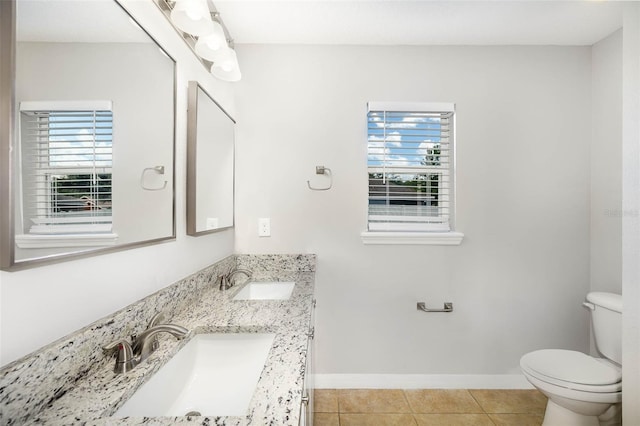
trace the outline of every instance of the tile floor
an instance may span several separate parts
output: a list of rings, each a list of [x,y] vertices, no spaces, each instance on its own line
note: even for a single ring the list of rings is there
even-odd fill
[[[424,426],[428,425],[441,426],[516,426],[538,426],[542,424],[547,398],[536,390],[445,390],[441,389],[411,390],[388,389],[382,390],[356,389],[315,389],[314,422],[315,426]]]

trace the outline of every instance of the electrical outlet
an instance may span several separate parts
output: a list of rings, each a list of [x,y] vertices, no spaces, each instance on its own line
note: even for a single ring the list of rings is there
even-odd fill
[[[270,218],[259,218],[258,225],[258,235],[261,237],[270,237],[271,233],[270,232]]]

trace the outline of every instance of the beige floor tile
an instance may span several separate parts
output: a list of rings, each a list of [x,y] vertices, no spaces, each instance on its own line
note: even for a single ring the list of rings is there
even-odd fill
[[[394,389],[381,389],[377,390],[361,389],[340,389],[338,392],[339,413],[412,413],[402,390]]]
[[[337,390],[333,389],[314,389],[314,412],[337,413],[338,411],[338,397]]]
[[[543,421],[543,416],[531,414],[489,414],[489,416],[496,426],[540,426]]]
[[[416,426],[416,422],[412,414],[362,414],[340,413],[340,426]]]
[[[339,417],[338,413],[314,413],[314,426],[340,426]]]
[[[478,402],[485,412],[490,413],[529,414],[544,415],[547,399],[543,394],[536,390],[470,390],[471,394]]]
[[[494,424],[486,414],[414,414],[418,426],[494,426]]]
[[[483,413],[482,409],[467,390],[461,389],[452,390],[448,389],[425,389],[421,390],[405,390],[405,394],[414,413]]]

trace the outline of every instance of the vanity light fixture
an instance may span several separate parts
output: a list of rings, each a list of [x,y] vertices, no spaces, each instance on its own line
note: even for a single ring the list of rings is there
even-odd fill
[[[241,75],[233,41],[212,0],[155,0],[156,4],[196,55],[202,64],[216,77],[225,81],[234,82],[241,80]]]

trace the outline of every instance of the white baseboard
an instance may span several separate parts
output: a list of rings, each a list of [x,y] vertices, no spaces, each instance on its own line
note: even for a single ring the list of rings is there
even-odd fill
[[[314,388],[323,389],[531,389],[535,388],[520,374],[488,375],[467,375],[445,374],[438,375],[406,374],[314,374]]]

